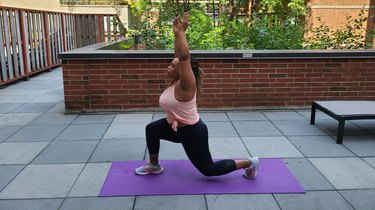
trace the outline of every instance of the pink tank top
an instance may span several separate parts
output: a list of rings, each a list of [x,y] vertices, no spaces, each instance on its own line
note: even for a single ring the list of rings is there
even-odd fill
[[[175,84],[166,89],[162,94],[160,97],[159,102],[160,106],[164,111],[166,114],[166,118],[168,122],[171,126],[174,131],[177,131],[178,122],[189,125],[193,125],[199,121],[200,117],[197,111],[196,99],[196,95],[191,101],[185,102],[181,102],[176,99],[174,95],[175,85]]]

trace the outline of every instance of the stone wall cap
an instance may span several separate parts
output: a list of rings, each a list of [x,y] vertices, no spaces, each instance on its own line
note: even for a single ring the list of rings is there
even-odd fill
[[[359,49],[357,50],[191,50],[190,53],[194,56],[200,59],[315,59],[322,58],[320,59],[339,58],[375,58],[375,49]],[[174,50],[102,50],[102,48],[116,42],[106,42],[88,46],[65,52],[59,54],[59,59],[66,60],[83,60],[81,59],[89,60],[96,59],[94,60],[107,59],[172,59],[174,55]]]

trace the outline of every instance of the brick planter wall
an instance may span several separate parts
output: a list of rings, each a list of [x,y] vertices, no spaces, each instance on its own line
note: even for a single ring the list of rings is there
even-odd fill
[[[268,59],[260,58],[245,59],[241,58],[236,59],[220,58],[205,59],[197,57],[205,74],[203,82],[203,90],[198,107],[202,109],[270,108],[287,108],[306,107],[310,106],[312,100],[375,100],[375,58],[272,58]],[[158,102],[159,96],[169,81],[166,75],[166,71],[171,59],[167,58],[134,59],[130,58],[118,59],[99,59],[101,60],[79,58],[71,59],[63,59],[62,63],[64,82],[65,106],[67,112],[96,111],[147,110],[159,107]]]

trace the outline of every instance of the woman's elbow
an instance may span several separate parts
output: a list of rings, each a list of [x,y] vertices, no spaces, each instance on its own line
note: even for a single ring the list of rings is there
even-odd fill
[[[182,61],[186,61],[191,57],[189,56],[191,55],[187,54],[182,53],[180,56],[179,60]]]

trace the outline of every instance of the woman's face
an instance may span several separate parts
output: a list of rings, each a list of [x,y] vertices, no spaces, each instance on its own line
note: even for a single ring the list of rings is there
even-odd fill
[[[174,80],[178,80],[179,78],[179,69],[178,69],[179,67],[178,62],[179,62],[178,58],[175,58],[168,67],[167,73],[169,78],[173,79]]]

